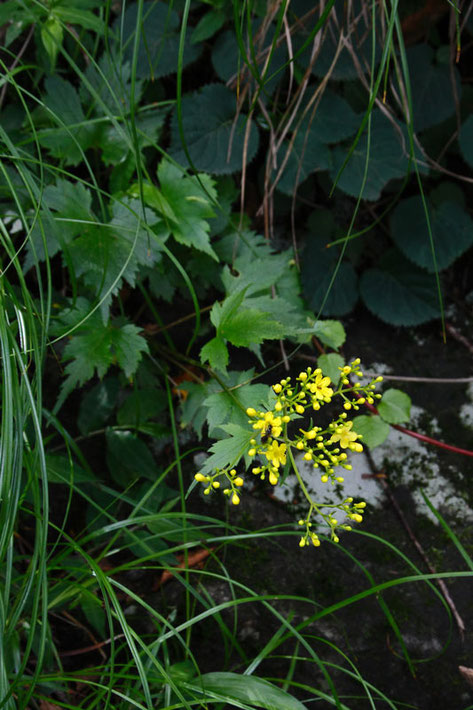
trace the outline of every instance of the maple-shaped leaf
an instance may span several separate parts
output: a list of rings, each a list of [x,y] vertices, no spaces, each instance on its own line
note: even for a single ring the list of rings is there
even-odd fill
[[[207,175],[189,176],[181,169],[163,159],[158,168],[158,176],[160,184],[160,194],[162,203],[161,210],[170,230],[177,241],[187,246],[191,246],[210,255],[214,259],[218,261],[218,257],[211,246],[209,236],[210,226],[207,220],[215,215],[212,203],[216,201],[217,195],[214,185],[214,181]]]
[[[250,447],[250,441],[254,435],[254,430],[250,428],[246,429],[234,424],[227,424],[220,427],[231,436],[218,441],[210,447],[211,454],[207,459],[200,471],[205,474],[211,472],[217,468],[223,468],[227,466],[236,466],[241,458],[245,455]]]
[[[88,122],[83,111],[78,93],[72,84],[56,75],[45,79],[46,92],[43,98],[44,104],[48,110],[47,115],[52,127],[42,130],[39,134],[39,140],[42,145],[46,146],[54,157],[62,158],[66,165],[76,165],[84,159],[84,151],[94,144],[98,131],[97,125]]]
[[[101,379],[113,364],[117,364],[129,379],[136,371],[143,352],[148,352],[148,345],[141,335],[138,327],[123,320],[112,322],[105,325],[96,317],[91,316],[71,338],[64,350],[64,360],[72,360],[65,368],[67,378],[64,382],[54,411],[57,412],[74,388],[82,385],[93,377],[96,371]]]
[[[84,282],[102,302],[101,311],[104,323],[107,321],[112,297],[120,289],[123,279],[134,287],[140,265],[153,266],[160,258],[160,245],[145,228],[139,217],[140,207],[137,201],[132,200],[128,203],[115,204],[113,210],[114,215],[110,224],[84,224],[80,235],[69,245],[68,252],[76,277],[81,277]],[[156,225],[156,230],[163,229],[160,237],[163,242],[167,236],[167,230],[163,223],[157,224],[158,220],[151,210],[146,210],[145,217],[148,225]]]

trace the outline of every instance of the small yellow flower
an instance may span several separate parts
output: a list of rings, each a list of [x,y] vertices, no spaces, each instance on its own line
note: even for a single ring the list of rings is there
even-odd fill
[[[286,444],[280,444],[276,441],[273,440],[270,446],[266,452],[262,452],[275,468],[279,468],[280,464],[286,465]]]
[[[329,443],[335,443],[339,442],[341,447],[345,448],[349,447],[351,443],[356,441],[358,438],[358,434],[351,430],[353,425],[353,421],[349,421],[344,424],[340,426],[335,429],[335,433],[330,437]]]
[[[270,430],[271,436],[275,438],[279,437],[282,431],[282,421],[281,417],[275,417],[272,412],[266,412],[263,417],[256,422],[253,426],[253,428],[262,430],[263,432],[268,429]]]
[[[331,384],[331,380],[329,377],[325,377],[321,374],[317,374],[314,382],[309,385],[309,389],[316,399],[324,400],[331,399],[333,393],[333,389],[329,385]]]

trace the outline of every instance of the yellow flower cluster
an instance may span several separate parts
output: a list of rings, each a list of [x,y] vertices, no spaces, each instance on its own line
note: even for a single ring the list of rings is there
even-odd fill
[[[356,523],[361,522],[365,502],[353,503],[353,498],[347,498],[340,503],[326,506],[313,501],[298,471],[292,450],[301,454],[303,459],[320,472],[322,482],[343,483],[345,479],[334,469],[339,468],[349,471],[353,468],[348,461],[348,452],[362,452],[361,436],[353,428],[353,422],[347,419],[347,410],[356,410],[366,402],[371,404],[382,395],[374,394],[376,384],[383,379],[379,377],[364,385],[357,381],[351,384],[349,377],[361,379],[360,360],[356,359],[349,365],[340,367],[340,379],[337,388],[321,369],[308,368],[300,373],[293,384],[290,376],[271,386],[275,397],[271,410],[265,411],[249,407],[246,412],[254,433],[247,456],[253,474],[264,480],[267,476],[272,485],[278,485],[282,471],[291,465],[297,477],[303,493],[309,504],[309,510],[305,519],[299,521],[299,525],[305,526],[305,532],[299,543],[302,548],[311,543],[316,547],[320,545],[319,537],[312,529],[312,517],[316,515],[322,518],[328,527],[333,541],[338,542],[337,529],[350,530],[350,526],[334,518],[333,511],[338,510],[346,518]],[[223,491],[235,505],[240,503],[241,488],[245,481],[238,475],[235,468],[218,470],[212,475],[195,474],[195,479],[205,484],[204,494],[221,487],[220,478],[226,478],[226,486]],[[323,406],[330,403],[336,396],[341,398],[344,410],[324,428],[312,424],[306,429],[294,426],[310,410],[317,411]],[[329,507],[333,512],[326,512],[321,509]]]

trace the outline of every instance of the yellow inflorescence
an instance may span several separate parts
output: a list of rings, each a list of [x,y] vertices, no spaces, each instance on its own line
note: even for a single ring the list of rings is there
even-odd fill
[[[360,360],[356,359],[349,365],[340,367],[340,382],[336,389],[329,377],[324,375],[321,369],[308,368],[300,373],[293,384],[289,376],[272,386],[275,399],[271,410],[262,411],[249,406],[246,412],[255,437],[249,440],[250,447],[247,451],[247,459],[251,459],[251,472],[263,480],[268,477],[270,484],[277,485],[280,480],[281,471],[290,463],[294,469],[309,505],[308,515],[298,523],[306,529],[299,543],[301,547],[311,544],[316,547],[320,545],[320,539],[312,529],[312,516],[319,516],[329,528],[332,541],[339,542],[337,530],[351,530],[350,526],[334,517],[333,513],[337,510],[342,513],[343,518],[356,523],[362,522],[365,502],[354,503],[351,497],[330,506],[318,504],[311,498],[300,478],[292,453],[292,448],[301,454],[304,460],[319,471],[322,483],[342,484],[345,479],[334,469],[341,468],[348,472],[353,468],[348,461],[347,452],[357,453],[363,451],[362,438],[353,428],[353,422],[348,419],[348,411],[356,411],[366,402],[371,404],[382,395],[374,394],[375,386],[383,377],[378,377],[365,386],[356,381],[352,385],[349,378],[361,378]],[[212,475],[196,474],[195,480],[205,485],[204,493],[208,495],[211,491],[220,488],[220,479],[224,478],[226,486],[223,491],[235,506],[239,504],[244,480],[235,468],[227,469],[217,469]],[[308,429],[297,427],[298,421],[304,414],[316,411],[333,401],[335,397],[340,397],[343,410],[326,428],[310,424]],[[328,513],[321,508],[331,508]]]

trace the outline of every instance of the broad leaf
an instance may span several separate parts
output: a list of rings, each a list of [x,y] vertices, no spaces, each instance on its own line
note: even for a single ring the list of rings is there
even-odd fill
[[[431,47],[424,43],[409,48],[406,53],[409,67],[412,98],[413,96],[413,111],[414,131],[420,132],[445,120],[455,112],[455,106],[461,95],[461,88],[458,71],[455,66],[450,67],[446,64],[434,64],[434,52]],[[456,97],[452,89],[452,71],[456,85]]]
[[[97,132],[97,127],[87,123],[76,89],[67,81],[57,76],[50,76],[45,81],[46,94],[43,99],[45,105],[49,110],[47,114],[53,128],[45,129],[39,133],[40,143],[48,148],[54,157],[63,158],[66,165],[76,165],[83,160],[84,153],[94,142]]]
[[[312,173],[318,171],[327,170],[331,168],[331,155],[329,150],[313,133],[313,131],[306,132],[299,130],[290,149],[290,154],[281,177],[277,183],[277,189],[288,195],[292,195],[295,188],[305,180]],[[280,154],[282,163],[290,144],[288,141],[285,141],[282,146]]]
[[[73,335],[64,350],[64,360],[72,360],[65,368],[67,377],[62,386],[55,411],[61,407],[66,398],[75,387],[82,385],[93,377],[95,372],[101,379],[113,364],[117,364],[129,379],[135,373],[142,356],[142,352],[148,352],[148,346],[144,338],[139,335],[139,328],[131,324],[118,325],[112,324],[103,325],[97,317],[92,317],[78,334]]]
[[[228,438],[222,439],[211,446],[209,450],[211,454],[206,460],[200,471],[205,474],[219,468],[223,468],[227,466],[236,466],[242,457],[246,454],[250,447],[250,440],[254,435],[254,431],[250,428],[243,428],[234,424],[227,424],[220,427],[232,435]]]
[[[220,335],[238,347],[248,347],[256,344],[260,344],[267,339],[277,339],[284,338],[286,334],[286,330],[280,322],[271,319],[268,313],[249,308],[245,308],[228,318],[225,322],[219,329]]]
[[[361,415],[353,418],[353,425],[354,431],[363,436],[362,443],[371,449],[382,444],[386,439],[389,433],[390,429],[389,425],[379,416],[373,415]]]
[[[321,368],[324,375],[329,377],[335,386],[337,386],[339,382],[341,374],[339,368],[344,366],[345,362],[343,357],[336,353],[322,354],[317,360],[318,367]]]
[[[320,320],[315,323],[313,328],[315,336],[321,340],[326,345],[334,349],[338,349],[344,344],[346,337],[345,329],[340,321],[328,320],[320,321]]]
[[[119,16],[113,26],[117,39],[117,46],[124,48],[122,61],[133,62],[135,34],[139,34],[137,62],[137,77],[155,79],[177,72],[180,35],[180,17],[169,5],[150,1],[142,4],[142,22],[138,27],[138,2],[128,6],[123,17]],[[186,41],[184,45],[183,62],[184,66],[195,60],[200,52],[200,48]]]
[[[410,417],[411,401],[410,397],[405,393],[403,391],[391,388],[385,391],[381,400],[378,405],[378,410],[381,417],[390,424],[400,424],[408,421]]]
[[[440,316],[435,278],[406,260],[399,252],[392,250],[385,255],[380,263],[380,267],[366,270],[360,279],[360,291],[362,299],[368,309],[384,321],[393,325],[411,326],[421,324]]]
[[[182,103],[182,116],[184,137],[187,149],[193,164],[198,170],[221,175],[241,171],[243,164],[243,155],[245,143],[245,132],[249,129],[249,138],[246,148],[246,162],[250,163],[257,151],[259,142],[258,128],[252,121],[242,114],[237,115],[235,94],[222,84],[205,85],[201,90],[183,98]],[[188,167],[189,163],[183,148],[177,120],[177,115],[175,111],[171,125],[172,134],[170,154],[178,163]]]
[[[217,336],[204,345],[200,353],[200,359],[202,363],[208,362],[213,369],[226,373],[226,369],[229,362],[229,355],[228,350],[223,339]]]
[[[406,129],[392,123],[378,110],[373,110],[372,115],[369,149],[369,159],[366,182],[363,189],[363,199],[374,201],[379,198],[383,189],[391,179],[403,178],[409,170],[409,143]],[[368,149],[367,127],[337,182],[337,187],[349,195],[359,197],[363,183]],[[337,146],[333,152],[333,169],[330,174],[334,181],[347,156],[347,147]],[[426,170],[420,166],[421,172]],[[421,157],[419,152],[417,159]]]
[[[427,203],[435,251],[437,269],[442,270],[451,264],[473,244],[473,222],[469,215],[459,204],[452,202],[443,202],[437,206]],[[423,204],[420,196],[414,196],[401,201],[393,212],[391,220],[392,235],[396,244],[409,259],[430,272],[434,272],[435,268]]]
[[[186,687],[191,689],[201,697],[203,692],[206,703],[220,701],[228,705],[235,701],[244,703],[245,707],[256,708],[262,708],[266,710],[306,710],[306,706],[298,700],[283,690],[269,682],[255,676],[239,674],[230,672],[211,672],[201,676],[195,684],[186,683]]]
[[[343,316],[350,312],[358,301],[357,277],[352,265],[344,260],[340,265],[335,280],[329,291],[330,283],[336,267],[339,250],[335,247],[327,250],[326,246],[327,240],[323,237],[310,237],[303,253],[301,277],[304,295],[311,308],[317,316],[328,291],[328,295],[320,315],[335,316]]]
[[[158,176],[160,183],[160,190],[150,185],[144,195],[146,203],[161,213],[169,229],[177,241],[187,246],[191,246],[210,255],[214,259],[219,260],[210,244],[209,232],[210,228],[207,219],[215,215],[212,203],[217,197],[212,179],[200,173],[197,177],[188,177],[183,170],[163,159],[158,168]]]

